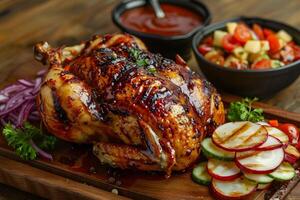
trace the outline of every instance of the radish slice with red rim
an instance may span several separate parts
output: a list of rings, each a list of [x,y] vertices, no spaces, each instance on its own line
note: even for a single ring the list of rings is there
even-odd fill
[[[285,145],[287,145],[289,142],[289,137],[282,131],[274,127],[265,126],[266,130],[267,130],[268,134],[278,139]]]
[[[225,161],[218,160],[214,159],[209,159],[207,165],[207,170],[210,175],[214,178],[220,180],[226,181],[233,180],[241,176],[240,169],[236,166],[235,162]]]
[[[275,149],[262,151],[255,151],[255,150],[243,152],[237,152],[236,155],[236,164],[241,170],[246,172],[248,173],[261,174],[265,174],[273,172],[280,165],[284,159],[284,152],[283,148],[279,148]]]
[[[270,150],[282,147],[283,145],[280,140],[274,137],[269,135],[266,141],[262,145],[258,146],[255,150],[262,150],[260,151],[266,150]]]
[[[212,191],[216,198],[219,199],[240,199],[245,197],[251,194],[255,191],[257,187],[257,183],[250,181],[245,178],[240,177],[232,181],[224,181],[218,180],[213,178],[212,183]]]
[[[229,151],[238,151],[236,152],[250,150],[259,146],[265,142],[267,140],[268,134],[266,130],[263,126],[250,122],[245,121],[247,122],[233,122],[227,123],[218,127],[214,132],[212,136],[212,139],[214,143],[215,144],[221,148],[222,148]]]

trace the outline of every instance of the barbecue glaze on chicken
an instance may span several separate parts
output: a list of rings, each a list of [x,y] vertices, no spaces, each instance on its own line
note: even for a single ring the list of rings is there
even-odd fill
[[[38,60],[49,64],[49,71],[45,78],[37,100],[43,121],[49,132],[64,140],[79,143],[94,143],[94,153],[102,163],[121,168],[135,168],[143,170],[165,171],[169,176],[172,170],[184,170],[199,158],[200,150],[200,143],[204,137],[218,126],[224,122],[224,109],[219,95],[209,82],[201,79],[197,74],[193,73],[182,59],[178,55],[176,62],[148,52],[142,42],[133,36],[120,34],[96,36],[91,40],[80,45],[70,47],[52,48],[45,42],[40,43],[35,46],[35,55]]]

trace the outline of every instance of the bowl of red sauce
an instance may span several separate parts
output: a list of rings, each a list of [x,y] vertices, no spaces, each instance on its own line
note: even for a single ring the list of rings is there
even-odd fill
[[[194,36],[193,43],[193,51],[199,66],[201,70],[208,80],[214,84],[218,89],[241,96],[251,97],[268,98],[291,84],[300,76],[300,31],[296,28],[284,23],[273,20],[254,17],[240,17],[231,19],[218,23],[210,25],[201,30]]]
[[[185,59],[189,59],[191,54],[192,37],[193,37],[195,33],[205,26],[209,24],[211,19],[211,14],[205,5],[195,0],[187,0],[183,1],[179,0],[161,0],[160,3],[161,7],[165,13],[165,18],[157,18],[151,5],[145,0],[131,0],[122,2],[112,11],[112,18],[115,24],[123,31],[133,35],[143,40],[151,52],[160,53],[165,57],[174,58],[178,54]]]

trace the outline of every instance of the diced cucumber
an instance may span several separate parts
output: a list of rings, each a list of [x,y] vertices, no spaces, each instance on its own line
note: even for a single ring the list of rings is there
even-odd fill
[[[271,67],[274,68],[278,68],[284,66],[284,63],[278,60],[271,60]]]
[[[250,41],[247,41],[244,47],[245,51],[249,52],[250,53],[259,53],[261,50],[261,45],[260,41],[252,40],[248,40]]]
[[[248,179],[256,182],[260,184],[265,184],[269,183],[273,181],[273,178],[269,177],[268,175],[260,174],[256,174],[244,173],[244,176]]]
[[[233,35],[237,26],[237,23],[235,22],[230,22],[226,24],[227,30],[229,33],[229,34]]]
[[[283,39],[279,38],[280,49],[284,48],[286,45],[286,43]]]
[[[214,144],[213,143],[211,138],[207,138],[203,140],[201,144],[203,153],[208,157],[211,158],[213,158],[221,160],[230,161],[234,160],[235,154],[235,152],[232,152],[226,151],[218,147]]]
[[[284,181],[291,180],[295,175],[295,169],[287,162],[283,162],[275,171],[269,174],[269,176],[273,178],[278,181]]]
[[[237,47],[233,50],[233,54],[238,58],[242,60],[247,60],[248,56],[248,54],[245,50],[245,49],[241,47]]]
[[[268,41],[260,41],[261,45],[261,51],[265,52],[263,51],[269,51],[270,50],[270,46]]]
[[[284,30],[280,30],[277,34],[277,37],[288,43],[288,42],[292,41],[292,37]]]
[[[193,181],[194,181],[199,184],[204,185],[209,185],[211,183],[211,179],[212,179],[210,175],[208,174],[207,169],[207,162],[203,162],[199,164],[193,169],[192,173],[192,177]]]
[[[258,61],[262,59],[270,59],[268,55],[265,53],[260,53],[256,54],[250,54],[249,57],[249,61],[253,63]]]
[[[222,31],[218,30],[214,32],[214,36],[213,39],[214,37],[213,41],[213,45],[221,47],[222,45],[222,41],[223,37],[227,35],[228,33],[224,31]]]

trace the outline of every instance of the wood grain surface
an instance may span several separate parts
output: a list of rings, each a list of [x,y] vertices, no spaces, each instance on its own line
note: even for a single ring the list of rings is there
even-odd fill
[[[31,78],[42,66],[33,59],[32,46],[37,42],[43,40],[49,41],[52,45],[57,46],[64,44],[75,44],[97,33],[104,34],[118,31],[111,21],[111,10],[120,0],[72,0],[68,1],[58,0],[0,0],[0,87],[1,87],[19,78]],[[300,26],[300,0],[266,0],[262,1],[258,0],[203,0],[213,14],[213,23],[224,19],[242,15],[253,16],[259,16],[279,20],[299,28]],[[300,113],[300,78],[293,84],[270,99],[263,101],[269,104],[287,110]],[[300,199],[300,185],[286,199]],[[26,194],[20,192],[19,197],[15,190],[11,189],[11,193],[15,193],[10,199],[26,199]],[[199,72],[194,59],[188,62],[193,69]],[[1,191],[0,196],[1,200],[6,198]]]

